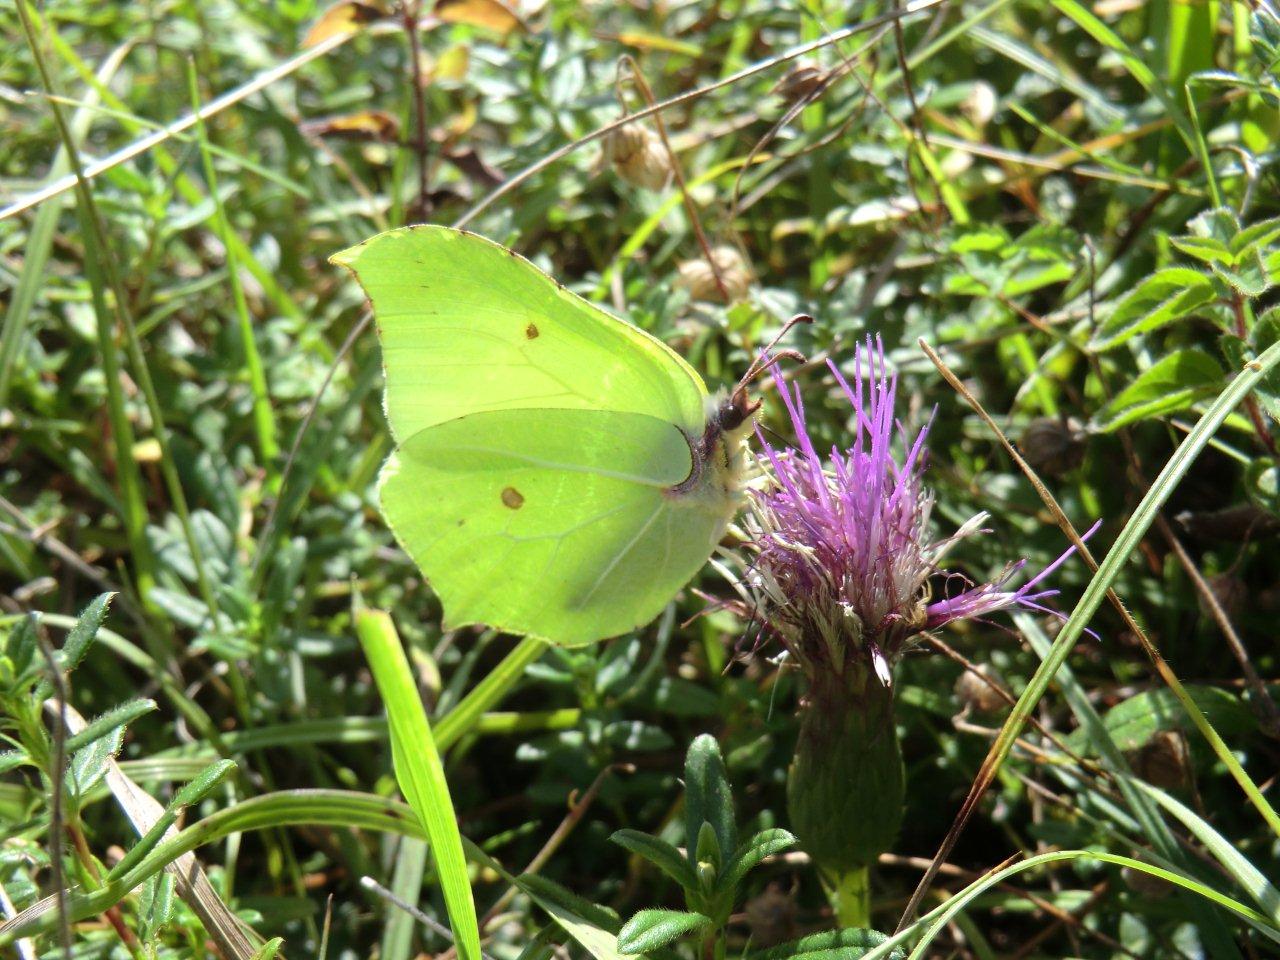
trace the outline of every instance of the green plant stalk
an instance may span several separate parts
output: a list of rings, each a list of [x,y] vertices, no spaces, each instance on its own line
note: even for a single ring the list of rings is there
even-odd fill
[[[831,905],[840,928],[869,928],[871,924],[871,905],[869,867],[865,866],[849,870],[837,875],[819,871],[824,890]]]
[[[198,85],[194,70],[190,68],[189,75],[193,110],[197,118],[196,131],[209,192],[215,204],[215,223],[226,253],[226,264],[238,321],[239,332],[253,401],[252,407],[259,452],[266,475],[266,488],[269,493],[278,494],[280,478],[276,463],[280,450],[264,368],[255,337],[252,322],[239,273],[239,263],[235,244],[230,240],[234,233],[219,192],[217,174],[209,148],[207,128],[201,116]]]

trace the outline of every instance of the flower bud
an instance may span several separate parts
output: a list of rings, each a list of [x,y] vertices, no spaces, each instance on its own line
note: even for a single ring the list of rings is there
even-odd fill
[[[735,302],[744,298],[749,290],[752,277],[749,269],[737,249],[729,245],[721,245],[711,249],[711,256],[728,296],[728,302]],[[678,283],[687,289],[694,300],[714,302],[726,302],[716,281],[715,271],[705,258],[701,257],[681,262],[677,267]]]
[[[803,709],[795,755],[788,775],[787,798],[792,830],[821,873],[829,878],[847,875],[868,865],[890,847],[899,830],[904,810],[904,769],[892,714],[892,692],[870,669],[855,668],[844,678],[827,675],[813,678],[808,705]]]
[[[657,134],[641,123],[635,122],[623,126],[606,135],[603,141],[603,157],[621,179],[638,187],[656,191],[665,186],[672,171],[669,157]]]

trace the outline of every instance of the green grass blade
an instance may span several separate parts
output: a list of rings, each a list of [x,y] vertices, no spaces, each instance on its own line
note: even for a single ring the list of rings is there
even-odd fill
[[[439,754],[416,686],[395,627],[386,612],[365,609],[356,613],[356,630],[388,713],[396,777],[404,794],[426,830],[453,931],[460,960],[480,960],[479,930],[459,830]]]

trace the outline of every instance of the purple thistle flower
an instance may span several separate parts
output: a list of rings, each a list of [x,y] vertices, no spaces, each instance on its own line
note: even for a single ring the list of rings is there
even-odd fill
[[[1072,553],[1071,549],[1022,587],[1007,587],[1026,560],[1010,563],[995,580],[931,601],[928,586],[946,552],[958,541],[980,531],[988,515],[981,512],[944,540],[931,539],[928,526],[934,498],[923,482],[928,424],[913,437],[893,417],[897,378],[888,372],[881,342],[868,340],[855,354],[855,374],[852,385],[828,362],[853,411],[853,440],[846,449],[833,448],[824,462],[809,438],[801,393],[774,377],[796,433],[798,447],[780,452],[759,435],[767,485],[752,491],[747,525],[757,555],[746,579],[769,630],[776,634],[812,681],[821,667],[843,673],[846,662],[868,662],[883,685],[890,683],[890,666],[901,655],[913,634],[960,619],[978,617],[1016,606],[1045,612],[1041,601],[1058,591],[1036,589]],[[905,452],[899,460],[892,449],[895,434]]]

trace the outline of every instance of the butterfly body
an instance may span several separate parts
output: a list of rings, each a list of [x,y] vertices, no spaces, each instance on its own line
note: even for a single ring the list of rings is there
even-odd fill
[[[385,407],[397,447],[380,476],[380,495],[388,523],[440,597],[448,627],[477,623],[573,646],[625,632],[651,620],[705,562],[738,507],[750,411],[740,394],[713,404],[699,375],[661,341],[572,295],[519,256],[483,238],[440,227],[416,227],[380,235],[333,258],[353,270],[374,305],[386,376]]]

